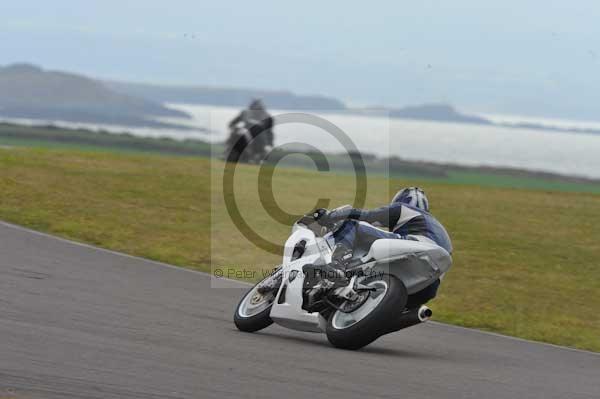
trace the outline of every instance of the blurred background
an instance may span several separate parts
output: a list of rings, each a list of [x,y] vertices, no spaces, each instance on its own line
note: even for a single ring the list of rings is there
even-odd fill
[[[140,1],[108,1],[92,4],[61,0],[40,7],[33,1],[3,3],[0,64],[0,117],[5,120],[64,122],[78,122],[80,126],[121,132],[125,126],[134,134],[221,142],[227,134],[226,122],[254,97],[262,98],[268,109],[332,112],[346,115],[335,119],[366,152],[388,155],[381,145],[370,145],[369,132],[392,134],[392,154],[410,160],[519,168],[585,177],[600,178],[598,101],[596,92],[600,89],[597,24],[600,8],[593,2],[504,2],[495,5],[460,0],[447,4],[431,1],[417,3],[385,1],[372,5],[349,5],[342,2],[309,2],[297,6],[259,0],[250,3],[177,1],[168,6]],[[279,144],[302,137],[305,133],[292,128],[282,130],[276,139]],[[351,118],[363,114],[393,118],[388,130],[379,128],[377,118]]]

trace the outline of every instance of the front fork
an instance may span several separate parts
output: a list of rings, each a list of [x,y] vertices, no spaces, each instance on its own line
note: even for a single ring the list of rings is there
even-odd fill
[[[281,285],[283,276],[282,266],[278,266],[272,271],[271,275],[257,285],[257,291],[262,295],[273,291],[277,291]]]

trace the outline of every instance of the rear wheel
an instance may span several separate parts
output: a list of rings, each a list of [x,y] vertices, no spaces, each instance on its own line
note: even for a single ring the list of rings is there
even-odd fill
[[[261,283],[260,282],[246,293],[237,306],[234,316],[234,323],[239,330],[246,332],[255,332],[271,325],[273,322],[270,317],[270,313],[277,291],[277,290],[263,294],[259,293],[257,289]]]
[[[358,308],[347,302],[342,303],[341,309],[351,309],[351,311],[336,310],[329,317],[326,330],[327,337],[331,344],[339,348],[355,350],[363,347],[390,331],[391,325],[396,316],[404,309],[408,296],[406,288],[402,282],[393,275],[383,275],[375,277],[369,277],[360,283],[374,289]]]

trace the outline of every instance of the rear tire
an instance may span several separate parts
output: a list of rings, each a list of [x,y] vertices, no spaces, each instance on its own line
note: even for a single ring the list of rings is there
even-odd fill
[[[327,338],[331,344],[338,348],[353,350],[359,349],[371,343],[381,336],[389,332],[395,319],[403,310],[407,302],[408,294],[405,286],[399,279],[391,275],[383,275],[365,279],[361,284],[375,286],[381,289],[385,284],[384,296],[367,315],[352,324],[344,325],[340,320],[348,321],[349,315],[358,314],[363,306],[368,306],[366,302],[354,312],[344,314],[338,310],[334,311],[329,317],[326,329]],[[372,299],[377,294],[371,293]]]

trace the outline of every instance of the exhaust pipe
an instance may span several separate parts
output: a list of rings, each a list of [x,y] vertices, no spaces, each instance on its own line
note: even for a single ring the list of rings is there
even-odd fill
[[[420,322],[424,322],[428,320],[432,317],[433,313],[431,309],[424,305],[422,305],[418,310],[418,315]]]
[[[397,331],[425,322],[431,318],[433,313],[431,309],[424,305],[416,309],[408,310],[401,313],[399,317],[393,322],[389,332]]]

